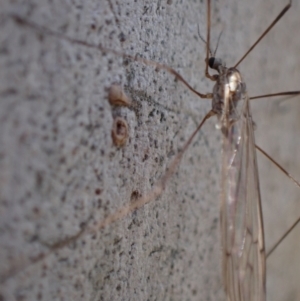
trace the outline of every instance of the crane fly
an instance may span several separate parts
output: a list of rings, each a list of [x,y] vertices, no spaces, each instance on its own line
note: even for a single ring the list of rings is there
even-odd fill
[[[250,300],[257,301],[266,301],[266,260],[263,221],[256,153],[255,147],[275,163],[262,149],[255,145],[254,130],[254,125],[250,111],[250,103],[245,84],[240,73],[236,68],[260,41],[282,17],[291,6],[291,1],[280,13],[277,17],[239,61],[232,68],[227,68],[221,60],[209,55],[210,35],[210,0],[207,0],[207,35],[206,76],[217,83],[213,87],[212,104],[212,109],[209,114],[216,114],[219,121],[218,126],[221,130],[223,138],[222,149],[222,177],[220,219],[223,260],[223,282],[228,301]],[[299,91],[289,92],[261,96],[263,97],[283,95],[298,95]],[[217,75],[209,75],[208,67],[217,71]]]
[[[84,229],[75,236],[52,246],[49,253],[43,254],[31,262],[31,264],[42,260],[47,256],[73,242],[85,234],[96,232],[115,222],[159,196],[163,191],[168,181],[177,167],[184,153],[206,120],[215,115],[218,117],[218,126],[223,136],[222,155],[222,180],[221,219],[220,217],[223,258],[223,280],[228,300],[233,301],[264,301],[266,297],[265,280],[266,282],[264,236],[260,196],[255,145],[252,117],[250,111],[250,104],[245,83],[237,67],[244,58],[286,12],[291,7],[291,2],[285,7],[279,15],[258,40],[234,67],[228,69],[221,60],[212,56],[209,49],[210,39],[210,1],[208,0],[207,18],[206,57],[206,76],[216,83],[212,93],[204,94],[198,92],[190,86],[180,74],[170,67],[144,59],[130,56],[117,51],[94,45],[58,34],[23,19],[17,15],[12,16],[18,23],[32,27],[53,36],[65,39],[70,42],[79,44],[105,52],[110,52],[120,56],[165,70],[172,74],[192,91],[202,98],[212,99],[212,108],[186,143],[181,151],[172,162],[168,170],[150,194],[136,199],[126,206],[121,208],[103,220]],[[297,95],[300,91],[292,91],[261,96]],[[218,73],[211,76],[208,70],[209,67]]]

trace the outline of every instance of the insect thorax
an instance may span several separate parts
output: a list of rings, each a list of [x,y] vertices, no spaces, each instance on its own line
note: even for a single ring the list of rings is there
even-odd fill
[[[220,65],[213,69],[215,69],[219,72],[216,83],[213,89],[212,110],[216,113],[221,123],[221,127],[227,126],[237,120],[241,115],[246,98],[247,98],[246,85],[241,76],[240,72],[235,68],[228,68],[223,65]]]

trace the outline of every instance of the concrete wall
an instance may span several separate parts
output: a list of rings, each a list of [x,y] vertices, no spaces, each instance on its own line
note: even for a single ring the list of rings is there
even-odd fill
[[[101,220],[138,196],[149,194],[152,186],[164,174],[168,164],[191,134],[211,106],[209,101],[199,99],[167,73],[135,62],[131,63],[110,53],[105,54],[17,23],[7,15],[16,14],[63,35],[167,64],[180,72],[192,86],[203,93],[211,91],[212,85],[204,76],[205,45],[198,36],[197,27],[205,38],[206,4],[199,1],[133,1],[95,0],[71,2],[38,0],[22,2],[1,1],[0,96],[0,134],[1,266],[1,300],[225,300],[221,284],[221,257],[218,226],[221,149],[221,135],[215,128],[215,120],[208,121],[186,153],[177,171],[160,198],[93,235],[87,234],[36,263],[32,261],[58,243],[77,234],[88,225]],[[294,3],[293,8],[240,66],[246,80],[250,96],[299,89],[300,64],[299,3]],[[212,49],[216,44],[218,34],[225,29],[217,52],[230,66],[237,61],[285,5],[280,1],[237,1],[229,0],[212,4]],[[253,117],[257,124],[256,142],[299,179],[299,97],[285,101],[259,100],[253,102]],[[258,156],[268,249],[300,214],[299,190],[266,159]],[[300,297],[299,284],[299,228],[268,261],[268,300],[295,300]],[[111,132],[115,116],[122,116],[129,125],[129,138],[125,147],[118,148],[112,143]],[[133,102],[131,107],[113,108],[108,101],[108,89],[114,83],[120,83]]]

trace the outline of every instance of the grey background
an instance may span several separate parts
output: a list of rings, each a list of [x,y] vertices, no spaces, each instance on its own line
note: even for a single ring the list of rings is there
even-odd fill
[[[0,96],[0,122],[1,278],[14,265],[18,272],[1,283],[1,300],[225,300],[221,285],[221,262],[218,227],[221,136],[215,128],[215,120],[208,121],[186,153],[177,171],[161,197],[94,235],[87,235],[36,264],[20,269],[30,258],[48,250],[49,246],[77,233],[87,224],[100,220],[139,195],[150,193],[153,184],[163,175],[168,164],[210,108],[209,101],[199,99],[167,73],[136,63],[129,63],[120,58],[65,41],[17,24],[6,15],[14,13],[65,35],[164,63],[175,68],[200,92],[210,92],[213,84],[204,77],[205,44],[198,38],[197,25],[205,38],[206,4],[199,1],[116,1],[112,0],[66,1],[1,1]],[[298,32],[300,7],[296,0],[291,10],[240,66],[251,96],[267,93],[299,89],[300,51]],[[225,29],[217,52],[230,66],[237,61],[285,5],[281,1],[230,1],[214,2],[212,6],[212,49],[220,32]],[[287,100],[259,100],[252,102],[253,117],[257,124],[256,142],[299,179],[299,97]],[[266,159],[259,155],[259,167],[267,249],[276,241],[300,213],[299,199],[300,191]],[[267,283],[268,300],[295,300],[300,298],[299,236],[299,227],[268,260]],[[112,83],[120,83],[135,104],[130,108],[112,108],[107,100],[107,90]],[[114,116],[121,116],[128,121],[130,137],[126,146],[119,149],[112,144],[111,129]]]

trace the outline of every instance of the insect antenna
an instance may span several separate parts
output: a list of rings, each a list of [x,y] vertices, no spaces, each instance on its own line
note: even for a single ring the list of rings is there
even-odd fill
[[[198,26],[198,35],[201,40],[206,44],[209,49],[210,58],[211,57],[215,57],[216,55],[217,50],[219,45],[219,42],[223,32],[223,29],[220,33],[217,40],[217,44],[214,52],[212,54],[212,52],[209,46],[203,37],[201,36],[200,32],[199,23]]]
[[[208,44],[207,46],[207,43],[200,33],[199,23],[197,27],[198,29],[198,35],[199,37],[206,46],[207,48],[208,46],[210,56],[213,56],[212,52],[209,46]]]

